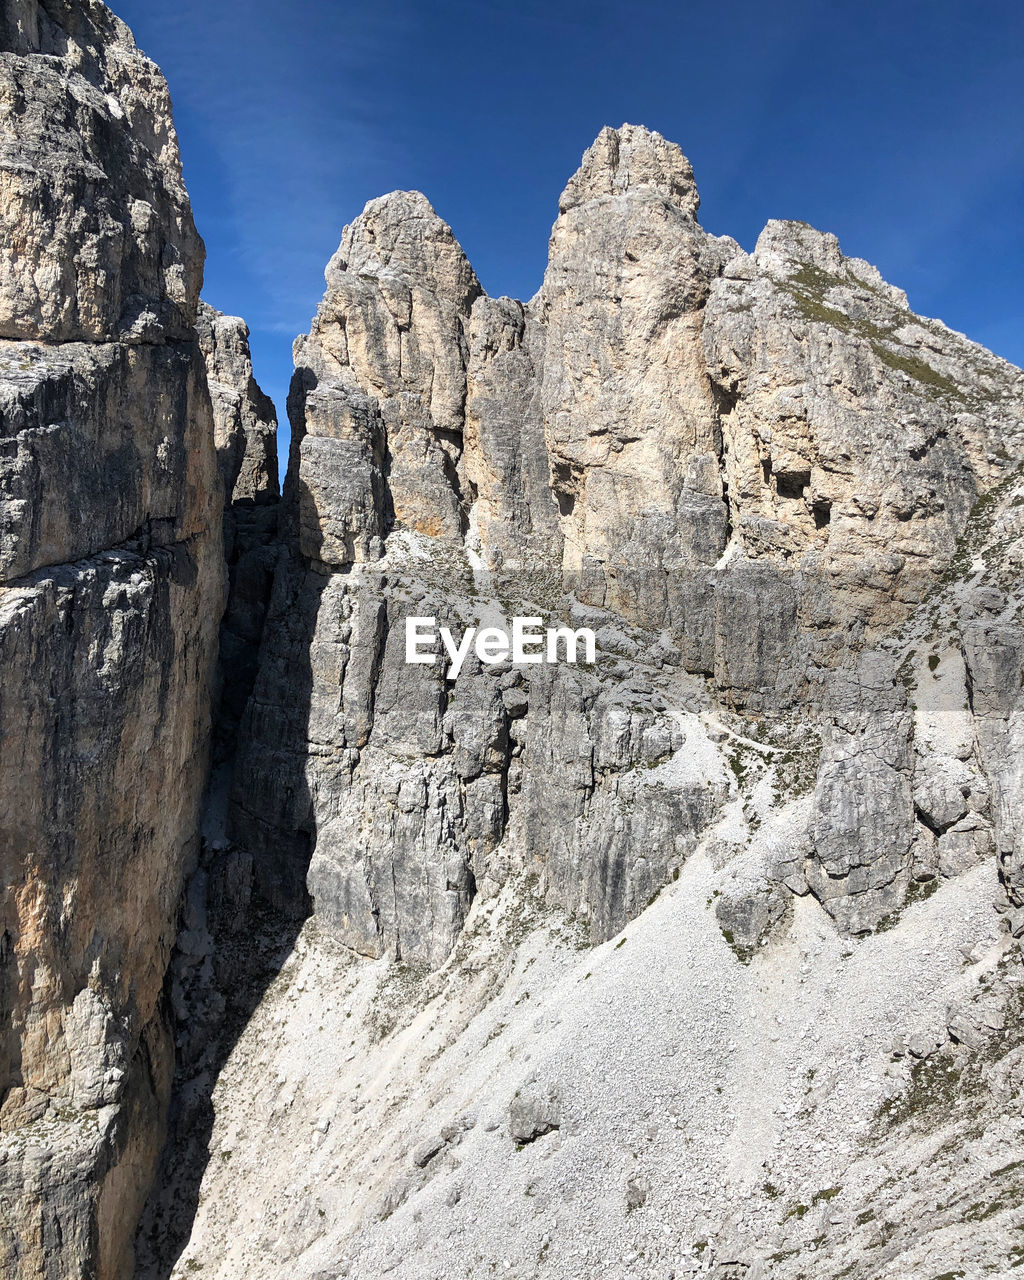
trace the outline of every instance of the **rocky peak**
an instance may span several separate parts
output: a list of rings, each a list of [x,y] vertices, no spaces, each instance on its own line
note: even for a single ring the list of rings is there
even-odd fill
[[[641,126],[624,124],[618,129],[606,126],[585,153],[580,166],[563,191],[559,201],[559,208],[562,213],[591,200],[646,188],[678,205],[690,216],[696,217],[700,202],[691,165],[677,144],[668,141],[658,133]]]
[[[396,192],[368,203],[361,214],[343,233],[341,244],[325,271],[327,288],[308,337],[295,343],[296,376],[289,399],[298,464],[299,515],[305,553],[325,563],[344,564],[379,556],[381,534],[393,519],[421,532],[461,537],[466,516],[458,479],[466,396],[467,331],[472,306],[483,290],[450,228],[419,192]],[[389,455],[387,484],[384,472],[385,452]]]
[[[449,296],[468,310],[473,298],[483,290],[450,226],[438,216],[427,198],[418,191],[396,191],[368,202],[360,216],[344,230],[340,247],[329,263],[325,273],[329,288],[338,271],[376,278],[391,276],[437,294]]]
[[[909,310],[906,292],[889,284],[874,265],[864,260],[844,255],[837,237],[832,233],[820,231],[801,220],[772,220],[767,222],[756,243],[753,258],[759,269],[777,278],[787,279],[809,267],[833,277],[833,282],[844,281],[876,294],[894,306]]]
[[[248,343],[249,328],[240,317],[227,316],[201,301],[197,317],[196,331],[207,369],[207,377],[214,413],[214,440],[226,499],[233,502],[244,501],[264,503],[277,501],[279,487],[276,442],[276,412],[273,404],[255,382]]]
[[[194,318],[202,279],[203,245],[195,229],[184,184],[166,84],[153,63],[138,50],[127,27],[101,5],[22,3],[5,9],[0,70],[0,111],[6,122],[0,141],[0,240],[19,249],[0,262],[0,338],[101,341],[115,334],[135,342],[187,337]]]

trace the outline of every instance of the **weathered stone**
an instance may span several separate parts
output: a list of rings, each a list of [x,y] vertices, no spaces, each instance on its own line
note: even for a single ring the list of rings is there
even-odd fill
[[[529,304],[485,297],[448,228],[415,193],[374,200],[344,234],[312,332],[297,345],[290,494],[294,534],[258,688],[247,722],[235,795],[236,833],[269,866],[283,847],[310,861],[309,887],[323,921],[359,950],[438,962],[453,946],[477,890],[490,893],[516,868],[536,874],[540,892],[587,922],[595,941],[618,932],[676,872],[725,803],[724,752],[693,755],[677,716],[636,673],[679,666],[709,678],[724,705],[770,718],[803,707],[830,720],[809,842],[778,874],[794,892],[814,892],[845,930],[869,930],[898,909],[912,878],[966,866],[966,837],[933,838],[989,806],[985,783],[965,761],[973,747],[948,744],[941,764],[913,751],[914,724],[888,658],[870,650],[916,607],[953,555],[981,490],[998,482],[1024,442],[1019,373],[935,322],[920,319],[869,264],[843,256],[835,239],[797,223],[769,223],[751,256],[699,227],[692,170],[678,148],[642,128],[604,131],[563,193],[543,288]],[[406,667],[399,633],[411,613],[477,625],[480,606],[492,616],[551,614],[598,629],[600,654],[595,669],[523,667],[513,695],[471,662],[451,687],[441,667]],[[1018,658],[1012,625],[995,621],[1001,598],[990,593],[975,605],[985,621],[965,622],[966,673],[982,704],[1006,715]]]
[[[417,1168],[423,1168],[437,1155],[444,1149],[446,1142],[444,1137],[439,1134],[419,1144],[413,1152],[412,1161]]]
[[[546,1134],[559,1128],[562,1122],[562,1104],[558,1089],[551,1087],[545,1089],[530,1083],[516,1093],[509,1106],[509,1131],[514,1141],[521,1144],[529,1143]]]
[[[0,153],[0,239],[9,248],[0,267],[0,336],[27,341],[159,341],[190,336],[202,277],[203,245],[195,230],[184,184],[166,84],[156,66],[137,49],[127,27],[103,5],[63,0],[5,5],[1,46],[0,90],[5,124]]]
[[[0,1267],[6,1276],[130,1276],[134,1225],[156,1166],[170,1086],[172,1039],[162,995],[183,879],[197,858],[199,802],[206,777],[216,634],[223,598],[219,494],[205,369],[193,328],[203,255],[185,195],[164,80],[103,5],[24,0],[3,10],[0,82],[4,129],[0,150],[0,589],[0,690],[0,891],[3,897],[0,1074],[2,1117]],[[32,1145],[31,1132],[54,1119],[43,1147]]]
[[[276,411],[253,377],[247,325],[238,317],[225,316],[200,302],[196,328],[204,358],[213,411],[214,439],[224,497],[223,542],[229,577],[228,599],[220,630],[220,696],[217,710],[215,756],[219,760],[234,753],[238,727],[255,682],[260,643],[272,591],[278,552],[278,516],[279,494]]]
[[[196,330],[205,360],[213,410],[214,436],[219,468],[228,501],[237,506],[241,503],[268,504],[277,500],[279,493],[275,408],[254,379],[248,341],[249,331],[242,318],[224,315],[204,303],[199,303]]]
[[[867,931],[901,904],[908,883],[914,814],[911,792],[911,719],[902,687],[891,664],[879,655],[868,653],[852,670],[840,672],[832,684],[831,725],[823,750],[816,789],[813,835],[814,854],[805,871],[810,887],[841,926],[851,932]]]

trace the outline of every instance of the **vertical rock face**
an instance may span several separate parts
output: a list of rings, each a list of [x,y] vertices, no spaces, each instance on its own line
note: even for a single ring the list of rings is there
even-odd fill
[[[203,252],[182,178],[166,83],[154,64],[137,53],[128,28],[102,5],[55,0],[17,0],[5,6],[0,34],[4,60],[1,231],[7,247],[0,284],[0,335],[28,340],[105,342],[113,333],[154,338],[189,336],[200,289]]]
[[[326,268],[328,288],[309,337],[296,343],[296,394],[304,405],[298,424],[301,550],[308,559],[336,567],[379,556],[383,537],[394,521],[426,535],[460,536],[465,518],[457,474],[466,392],[466,328],[473,299],[481,293],[480,285],[450,230],[419,193],[399,193],[370,203],[359,220],[345,231],[340,249]],[[381,471],[386,439],[389,470],[386,485]]]
[[[0,85],[4,125],[0,156],[0,709],[3,767],[0,776],[0,1120],[2,1124],[0,1270],[13,1277],[130,1276],[131,1236],[157,1157],[170,1079],[172,1044],[161,996],[184,875],[196,858],[198,809],[207,765],[212,671],[223,596],[220,498],[206,370],[194,329],[203,255],[183,186],[166,85],[124,26],[101,5],[22,1],[3,8]]]
[[[706,235],[695,221],[699,202],[691,168],[678,147],[645,130],[629,126],[602,132],[562,195],[551,240],[550,259],[537,310],[545,330],[545,356],[540,392],[555,491],[562,514],[565,571],[579,578],[579,598],[649,627],[661,626],[670,610],[668,587],[691,579],[691,567],[713,567],[726,545],[726,517],[718,459],[715,405],[701,350],[702,317],[711,281],[738,246]]]
[[[196,328],[205,363],[212,403],[214,435],[219,475],[224,494],[223,544],[229,576],[228,600],[220,635],[220,695],[216,718],[215,756],[218,760],[233,754],[238,724],[254,682],[259,649],[277,558],[277,524],[279,493],[276,410],[254,379],[246,326],[242,319],[225,315],[200,302]]]
[[[470,308],[481,287],[450,231],[419,195],[400,193],[369,205],[328,267],[328,290],[310,336],[296,344],[297,371],[290,400],[293,428],[291,490],[287,498],[293,535],[271,602],[271,626],[249,715],[249,734],[235,773],[234,834],[255,852],[262,892],[283,905],[303,906],[302,876],[315,834],[321,903],[340,921],[348,921],[359,948],[375,955],[383,945],[439,963],[455,941],[472,896],[467,837],[457,814],[462,784],[449,756],[440,759],[446,695],[437,669],[406,677],[400,608],[381,597],[376,565],[385,553],[384,539],[393,528],[460,547],[467,518],[460,477]],[[374,851],[350,861],[353,834],[368,823],[375,826]],[[478,822],[493,825],[493,794]],[[350,585],[348,569],[364,566],[366,573]],[[309,757],[308,744],[315,737],[324,749]],[[312,794],[332,797],[320,812]],[[375,763],[359,770],[363,753]],[[421,759],[407,768],[403,755]]]
[[[213,409],[214,437],[219,470],[227,500],[237,510],[240,504],[271,505],[279,499],[278,465],[276,439],[277,420],[274,405],[255,382],[248,342],[249,330],[242,318],[224,315],[202,301],[198,308],[196,330],[205,361]]]
[[[280,849],[288,849],[293,888],[304,865],[318,917],[355,950],[436,965],[451,951],[471,904],[523,870],[538,875],[542,892],[607,938],[645,907],[738,794],[764,772],[743,764],[744,738],[778,735],[768,786],[785,789],[817,765],[819,775],[800,841],[776,867],[778,883],[816,896],[847,932],[873,929],[936,864],[914,795],[939,788],[918,745],[897,636],[954,559],[974,506],[1024,457],[1021,373],[934,321],[918,318],[870,264],[843,256],[835,239],[798,223],[769,223],[752,254],[701,229],[692,168],[676,146],[640,127],[603,130],[561,196],[543,288],[529,304],[486,297],[448,229],[419,194],[399,193],[374,201],[344,234],[312,332],[297,343],[286,545],[255,694],[246,717],[234,794],[234,831],[284,894]],[[453,683],[439,666],[405,665],[403,623],[412,614],[462,626],[501,623],[518,613],[597,629],[596,666],[483,666],[472,657]],[[738,739],[715,720],[739,715]],[[990,822],[983,801],[963,821]]]

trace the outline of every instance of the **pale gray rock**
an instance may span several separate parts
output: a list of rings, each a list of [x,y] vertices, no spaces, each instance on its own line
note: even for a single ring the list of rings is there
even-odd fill
[[[529,1143],[546,1134],[558,1129],[562,1122],[562,1101],[558,1088],[551,1086],[544,1088],[535,1083],[526,1085],[515,1094],[509,1106],[509,1132],[514,1141],[520,1144]]]
[[[881,655],[867,654],[852,670],[840,672],[832,684],[831,725],[823,751],[815,793],[813,840],[814,854],[805,872],[812,890],[843,928],[853,933],[869,929],[901,904],[909,879],[914,816],[911,786],[911,719],[903,689],[893,668]]]
[[[542,361],[545,330],[522,303],[506,298],[492,299],[482,294],[473,304],[469,330],[468,375],[464,439],[464,459],[467,493],[470,500],[468,541],[492,569],[530,573],[560,558],[562,545],[556,496],[551,490],[549,461],[539,394],[538,363]]]
[[[297,373],[290,398],[294,450],[302,461],[296,478],[303,555],[339,567],[380,555],[380,541],[393,521],[427,535],[460,535],[466,527],[458,474],[466,394],[466,336],[472,304],[482,289],[453,234],[419,193],[400,192],[370,202],[359,219],[344,232],[341,246],[326,268],[327,291],[308,338],[298,340],[295,351]],[[385,440],[388,460],[386,480],[383,471]]]
[[[202,277],[203,245],[195,230],[184,184],[166,84],[157,67],[136,48],[129,29],[103,5],[62,0],[44,3],[23,0],[5,6],[0,43],[0,105],[5,121],[0,150],[0,239],[14,251],[5,253],[0,271],[0,336],[31,341],[105,341],[115,334],[128,342],[188,337],[194,319]]]
[[[939,757],[926,759],[914,773],[914,804],[919,815],[934,832],[940,835],[967,814],[972,786],[977,786],[976,774],[961,761]]]
[[[203,452],[188,453],[183,420],[193,407],[208,420],[210,409],[201,362],[192,343],[126,344],[120,342],[51,344],[0,341],[0,500],[0,581],[12,581],[40,568],[82,560],[136,537],[152,537],[158,542],[176,540],[180,532],[183,483],[195,487],[210,484]]]
[[[445,1139],[439,1134],[420,1144],[413,1152],[412,1161],[417,1168],[424,1168],[438,1154],[444,1149]]]
[[[238,726],[255,681],[260,644],[272,590],[278,552],[278,515],[279,495],[276,409],[254,380],[246,323],[238,317],[225,316],[201,301],[195,326],[204,359],[211,400],[218,469],[224,492],[223,543],[229,578],[228,598],[220,632],[220,697],[217,709],[215,755],[218,760],[233,755]]]
[[[219,469],[230,504],[249,502],[257,504],[273,503],[279,496],[276,432],[277,424],[275,406],[255,382],[249,345],[249,330],[242,318],[224,315],[201,301],[198,310],[196,330],[205,361],[214,417],[214,429]]]
[[[754,951],[767,938],[784,914],[788,899],[780,885],[766,883],[760,892],[754,894],[744,891],[732,893],[726,888],[715,901],[715,914],[726,941],[742,959],[748,960]]]
[[[561,198],[544,285],[531,306],[545,332],[539,395],[564,545],[562,567],[568,583],[583,602],[610,609],[646,626],[660,626],[668,610],[671,577],[687,581],[693,568],[714,566],[725,546],[727,525],[717,447],[717,414],[701,348],[701,320],[711,281],[735,248],[706,235],[695,220],[698,203],[691,167],[677,146],[644,129],[603,130]]]
[[[890,655],[876,648],[939,584],[986,489],[1001,483],[1024,446],[1020,373],[936,322],[918,318],[870,264],[843,256],[836,239],[798,223],[769,223],[752,254],[701,229],[692,170],[677,146],[627,125],[601,134],[562,195],[543,288],[528,304],[485,296],[449,229],[415,192],[373,200],[343,236],[311,334],[296,345],[288,546],[256,693],[246,717],[234,794],[234,831],[263,868],[309,864],[308,887],[323,922],[358,950],[436,964],[451,951],[477,894],[492,895],[517,870],[537,877],[538,892],[583,922],[595,942],[614,935],[654,898],[721,814],[727,795],[723,756],[681,775],[687,736],[638,668],[702,675],[724,707],[755,717],[820,716],[827,726],[806,847],[775,864],[780,884],[816,895],[845,931],[869,931],[898,913],[913,878],[956,875],[992,849],[988,783],[960,756],[914,745],[914,718]],[[453,688],[439,667],[406,667],[401,634],[406,616],[436,614],[455,627],[479,624],[479,605],[501,616],[541,614],[595,626],[602,640],[596,668],[524,667],[512,698],[472,659]],[[990,591],[963,624],[968,688],[981,714],[1005,721],[1020,672],[1017,633]],[[731,906],[736,937],[769,931],[782,900]]]

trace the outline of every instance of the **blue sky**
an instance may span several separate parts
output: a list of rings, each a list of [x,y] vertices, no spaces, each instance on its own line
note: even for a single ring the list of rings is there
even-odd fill
[[[421,189],[453,228],[488,292],[528,298],[540,285],[559,192],[603,124],[644,123],[680,144],[693,163],[702,198],[702,225],[750,248],[769,217],[800,218],[838,235],[845,251],[874,261],[890,281],[906,289],[914,306],[1024,365],[1024,5],[1017,0],[683,0],[565,0],[330,3],[326,0],[175,1],[113,0],[113,6],[168,77],[196,221],[207,245],[206,300],[249,322],[257,378],[283,411],[295,334],[305,331],[323,291],[323,268],[347,224],[372,197],[397,188]]]

